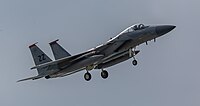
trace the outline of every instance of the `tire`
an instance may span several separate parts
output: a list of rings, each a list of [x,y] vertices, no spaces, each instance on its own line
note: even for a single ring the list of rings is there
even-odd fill
[[[132,63],[135,67],[137,64],[137,60],[133,60]]]
[[[84,78],[86,81],[90,81],[92,76],[90,76],[92,75],[88,72],[84,74]]]
[[[104,79],[108,78],[108,72],[105,70],[104,69],[101,73],[101,77]]]

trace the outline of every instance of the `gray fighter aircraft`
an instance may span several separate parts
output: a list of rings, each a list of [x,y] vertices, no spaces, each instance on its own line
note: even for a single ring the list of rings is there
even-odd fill
[[[54,62],[39,48],[38,48],[36,44],[29,46],[31,52],[35,63],[35,66],[30,69],[37,69],[38,73],[38,75],[36,76],[20,80],[17,82],[28,80],[34,80],[39,79],[44,77],[47,79],[51,78],[62,77],[78,72],[82,70],[86,70],[86,73],[84,75],[84,79],[87,81],[91,80],[91,74],[88,72],[94,69],[101,69],[101,77],[105,80],[108,76],[108,72],[104,69],[108,67],[110,67],[119,63],[127,60],[131,58],[133,58],[132,64],[135,66],[137,63],[135,57],[139,52],[139,50],[136,50],[136,46],[141,45],[139,44],[146,43],[147,45],[147,41],[151,41],[152,40],[156,41],[156,37],[157,38],[169,32],[175,28],[175,26],[171,25],[148,26],[146,26],[142,24],[136,24],[127,28],[116,36],[107,41],[105,44],[100,45],[85,52],[74,55],[72,55],[69,53],[57,43],[58,40],[49,43],[55,58]]]

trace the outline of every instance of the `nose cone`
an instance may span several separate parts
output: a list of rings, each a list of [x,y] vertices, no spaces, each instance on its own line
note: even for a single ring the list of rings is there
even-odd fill
[[[165,25],[161,26],[157,26],[156,28],[156,32],[158,36],[161,36],[169,32],[175,28],[177,26],[168,25]]]

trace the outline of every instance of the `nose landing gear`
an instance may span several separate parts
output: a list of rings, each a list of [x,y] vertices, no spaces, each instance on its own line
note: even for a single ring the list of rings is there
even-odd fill
[[[132,63],[135,67],[137,64],[137,60],[133,60]]]
[[[136,46],[133,51],[131,47],[129,50],[129,57],[133,57],[134,61],[133,59],[132,63],[135,67],[137,65],[137,61],[134,56],[136,55],[135,52]]]

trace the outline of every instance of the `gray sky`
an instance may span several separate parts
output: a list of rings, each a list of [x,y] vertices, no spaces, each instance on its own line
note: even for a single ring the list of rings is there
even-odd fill
[[[122,105],[133,106],[200,106],[200,83],[199,56],[200,52],[199,18],[200,20],[199,9],[200,2],[197,0],[142,0],[139,1],[127,0],[76,0],[69,1],[65,0],[0,0],[0,34],[1,38],[0,47],[1,48],[0,57],[1,72],[0,77],[0,106],[34,106],[38,105],[51,106],[62,106],[66,105],[73,106],[102,106],[106,105],[113,106],[124,106]],[[130,60],[115,66],[107,69],[109,72],[109,79],[103,80],[100,76],[100,71],[96,70],[91,72],[92,78],[91,82],[86,82],[83,78],[84,71],[75,74],[67,77],[48,80],[43,79],[34,81],[29,81],[20,83],[16,83],[17,80],[27,77],[36,75],[36,71],[30,69],[34,64],[28,46],[33,43],[38,42],[38,46],[52,58],[53,57],[48,44],[49,42],[59,38],[59,43],[65,47],[70,53],[75,54],[91,48],[105,42],[111,37],[113,37],[128,26],[137,23],[143,23],[149,25],[169,24],[176,25],[176,29],[164,36],[158,39],[156,43],[150,42],[147,47],[144,43],[137,48],[142,51],[136,57],[139,63],[137,67],[133,67]]]

